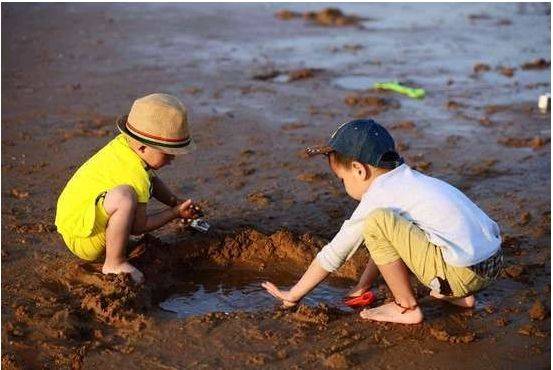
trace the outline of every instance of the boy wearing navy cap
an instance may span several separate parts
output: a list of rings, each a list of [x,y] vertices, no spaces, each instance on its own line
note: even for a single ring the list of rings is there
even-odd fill
[[[359,296],[367,291],[380,272],[394,297],[394,302],[360,312],[361,317],[369,320],[414,324],[422,322],[423,316],[409,282],[409,270],[431,290],[431,296],[464,307],[473,307],[475,303],[474,293],[489,285],[498,275],[503,261],[499,226],[459,190],[443,181],[422,174],[410,168],[396,152],[394,141],[387,130],[373,120],[355,120],[342,125],[332,135],[327,145],[305,150],[309,156],[320,154],[327,156],[331,169],[342,182],[348,195],[360,202],[350,219],[346,220],[337,234],[318,254],[300,280],[288,291],[279,289],[269,281],[262,284],[269,293],[283,301],[284,306],[293,306],[355,253],[358,247],[364,242],[370,252],[371,258],[357,285],[350,291],[350,296]]]

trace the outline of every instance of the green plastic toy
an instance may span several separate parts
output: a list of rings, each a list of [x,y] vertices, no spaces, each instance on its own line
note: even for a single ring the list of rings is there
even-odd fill
[[[398,93],[403,94],[415,99],[423,99],[426,93],[424,89],[420,88],[412,88],[404,86],[396,82],[386,82],[382,83],[375,83],[374,86],[375,88],[385,90],[390,90]]]

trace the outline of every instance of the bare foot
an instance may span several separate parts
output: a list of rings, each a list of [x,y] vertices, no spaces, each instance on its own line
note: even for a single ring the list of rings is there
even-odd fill
[[[360,316],[364,319],[378,321],[390,322],[406,324],[417,324],[423,321],[423,314],[419,307],[405,311],[402,315],[403,309],[393,302],[391,302],[378,307],[370,309],[365,309],[360,312]]]
[[[102,271],[103,274],[111,274],[130,273],[131,277],[135,283],[140,284],[144,282],[144,274],[128,262],[124,262],[119,265],[115,266],[107,266],[104,264]]]
[[[437,299],[443,300],[455,305],[466,308],[471,308],[475,307],[476,301],[474,295],[472,295],[465,297],[459,298],[451,297],[440,294],[433,291],[430,291],[430,296],[431,296]]]

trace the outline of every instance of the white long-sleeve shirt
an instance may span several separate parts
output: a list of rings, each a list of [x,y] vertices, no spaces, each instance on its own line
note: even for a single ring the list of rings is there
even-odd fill
[[[395,169],[377,177],[365,193],[350,219],[346,220],[337,234],[318,254],[316,258],[325,270],[332,272],[339,268],[345,261],[351,257],[363,241],[364,221],[373,210],[380,208],[393,209],[407,219],[413,222],[425,232],[430,242],[441,247],[445,262],[454,266],[470,266],[478,263],[493,255],[500,248],[501,240],[499,226],[459,190],[445,182],[420,173],[403,164]]]

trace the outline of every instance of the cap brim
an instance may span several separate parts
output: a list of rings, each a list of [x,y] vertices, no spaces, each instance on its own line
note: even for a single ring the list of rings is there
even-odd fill
[[[334,150],[331,146],[327,145],[315,145],[317,146],[312,146],[305,148],[304,153],[306,158],[310,158],[315,156],[318,155],[328,155],[334,151]]]
[[[116,125],[119,131],[123,134],[129,137],[150,147],[152,147],[171,155],[181,155],[190,153],[196,150],[196,145],[191,137],[186,146],[179,147],[165,146],[155,142],[150,141],[136,135],[130,131],[128,129],[126,125],[126,116],[118,117],[116,121]]]

